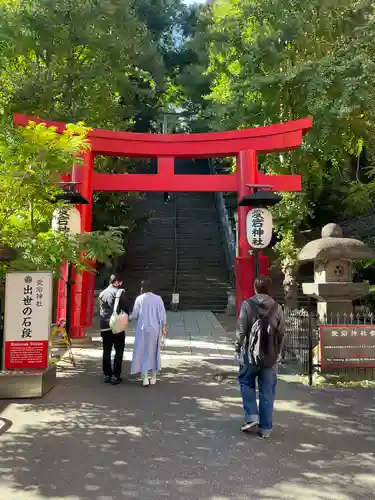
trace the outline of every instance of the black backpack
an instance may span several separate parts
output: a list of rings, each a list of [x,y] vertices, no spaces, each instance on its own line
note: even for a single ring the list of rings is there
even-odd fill
[[[276,313],[278,309],[278,304],[275,302],[267,314],[261,314],[259,309],[262,309],[262,305],[251,299],[246,302],[251,309],[251,318],[255,318],[250,329],[248,341],[248,351],[249,363],[267,368],[274,366],[277,362],[280,351],[282,337],[277,327],[271,324],[270,320]]]

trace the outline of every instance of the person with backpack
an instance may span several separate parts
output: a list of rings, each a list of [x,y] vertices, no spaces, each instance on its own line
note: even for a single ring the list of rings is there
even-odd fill
[[[242,303],[236,334],[237,339],[235,346],[236,358],[240,365],[238,380],[240,386],[245,416],[245,422],[241,429],[244,433],[258,425],[260,437],[269,438],[272,430],[272,420],[277,380],[277,366],[281,355],[285,330],[284,316],[282,308],[270,295],[271,281],[268,277],[260,276],[254,280],[255,295]],[[257,407],[256,390],[256,382],[258,382],[259,394],[259,412]]]
[[[127,327],[127,322],[130,311],[130,305],[127,299],[123,287],[123,281],[116,275],[110,276],[110,283],[108,287],[100,293],[99,297],[100,313],[100,327],[103,344],[103,362],[104,382],[116,385],[122,382],[121,376],[123,356],[125,345],[125,331]],[[115,350],[115,354],[113,368],[111,362],[112,346]]]

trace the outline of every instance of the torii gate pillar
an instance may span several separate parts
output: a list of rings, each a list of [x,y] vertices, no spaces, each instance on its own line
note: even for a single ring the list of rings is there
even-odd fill
[[[92,207],[92,196],[94,191],[183,192],[236,192],[239,200],[251,192],[247,184],[270,184],[276,192],[293,191],[301,191],[301,175],[267,175],[257,170],[257,153],[280,152],[298,148],[301,144],[303,135],[312,127],[312,118],[305,118],[300,120],[263,127],[235,131],[195,134],[143,134],[95,129],[89,132],[88,137],[92,150],[83,157],[84,163],[73,170],[71,178],[79,182],[79,189],[82,195],[90,201],[89,205],[79,206],[83,231],[87,232],[91,231]],[[92,325],[95,274],[84,273],[80,275],[74,273],[71,303],[71,338],[82,338],[85,334],[85,328]],[[235,265],[237,312],[242,301],[252,296],[255,271],[254,261],[246,234],[246,217],[250,208],[238,206],[238,228],[239,250]],[[115,174],[99,173],[94,171],[94,160],[96,155],[157,158],[159,171],[155,174]],[[203,158],[236,156],[237,168],[235,173],[224,175],[175,175],[174,170],[174,158]],[[65,316],[66,308],[66,267],[62,266],[63,276],[59,284],[57,319]],[[14,120],[15,125],[26,126],[30,121],[42,123],[56,128],[59,133],[66,128],[66,123],[52,122],[16,114]],[[268,275],[268,258],[260,256],[260,273]]]
[[[238,256],[236,256],[235,269],[236,293],[236,309],[238,315],[242,301],[253,295],[253,285],[255,277],[255,267],[254,256],[250,254],[252,249],[248,243],[246,226],[247,216],[252,207],[245,206],[238,206]],[[238,202],[246,195],[250,194],[251,190],[248,185],[259,184],[258,173],[257,154],[254,150],[248,151],[242,151],[237,155],[236,164],[238,175],[238,189],[237,194]],[[268,276],[269,272],[268,258],[264,256],[260,253],[259,257],[260,261],[260,274]]]

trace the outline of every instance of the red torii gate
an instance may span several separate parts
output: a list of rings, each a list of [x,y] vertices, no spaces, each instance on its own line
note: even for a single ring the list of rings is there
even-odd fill
[[[261,184],[272,185],[275,192],[301,191],[301,175],[266,175],[258,170],[257,161],[257,153],[280,152],[298,148],[301,144],[303,136],[312,126],[312,118],[305,118],[299,120],[257,128],[234,131],[191,134],[154,134],[123,132],[95,129],[87,135],[92,149],[83,156],[84,163],[73,168],[70,180],[79,182],[78,190],[91,204],[77,206],[81,214],[82,230],[89,233],[92,229],[92,195],[94,191],[183,192],[236,192],[239,201],[252,190],[246,185]],[[80,338],[85,336],[85,328],[92,324],[95,275],[88,273],[74,276],[72,299],[71,338]],[[254,258],[248,253],[251,249],[248,243],[246,233],[246,217],[250,208],[238,206],[238,226],[239,254],[235,262],[236,296],[237,305],[252,294],[254,275]],[[94,171],[94,161],[96,155],[157,158],[157,174],[115,174],[99,173]],[[224,175],[174,175],[174,158],[202,158],[235,156],[237,168],[235,173]],[[65,128],[65,123],[43,120],[14,113],[14,124],[24,127],[31,121],[53,126],[61,133]],[[65,288],[65,281],[60,279],[57,317],[64,317],[66,309]],[[260,256],[260,272],[268,275],[268,258]]]

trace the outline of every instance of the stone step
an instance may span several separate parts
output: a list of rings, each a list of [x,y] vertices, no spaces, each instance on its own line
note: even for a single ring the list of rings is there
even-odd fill
[[[128,248],[123,260],[124,264],[124,273],[129,296],[135,298],[138,293],[140,281],[148,277],[153,282],[155,290],[162,295],[168,308],[170,304],[175,281],[177,285],[176,291],[180,294],[181,308],[214,309],[219,312],[226,308],[228,284],[220,232],[214,194],[206,193],[173,193],[169,204],[164,204],[162,193],[149,193],[141,203],[145,210],[151,213],[150,219],[130,235]],[[183,160],[178,168],[191,171],[209,171],[207,161],[202,159],[196,162]],[[176,259],[177,249],[177,276],[175,280]]]

